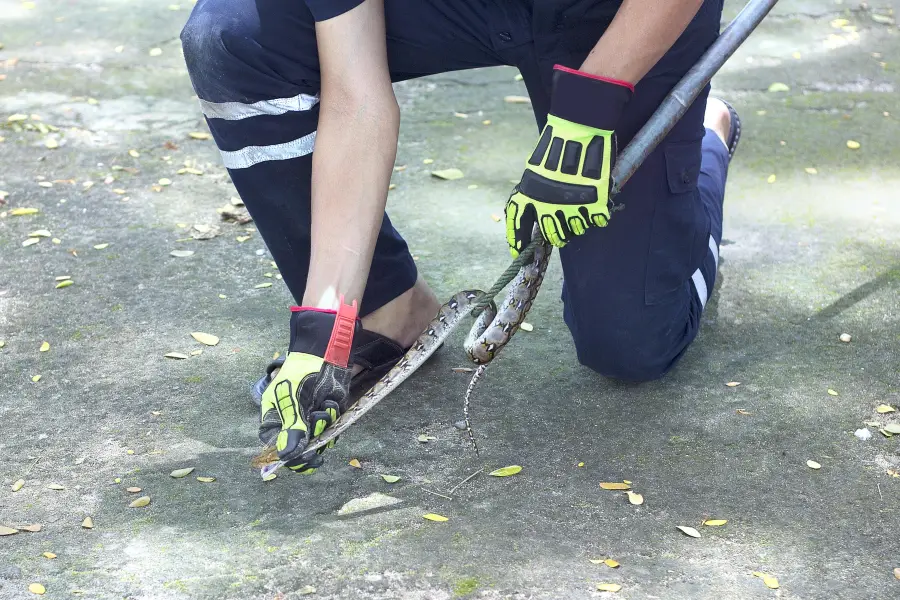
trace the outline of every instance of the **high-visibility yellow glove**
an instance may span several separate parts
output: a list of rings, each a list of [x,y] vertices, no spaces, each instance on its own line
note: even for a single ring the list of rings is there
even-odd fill
[[[352,370],[349,359],[353,336],[359,326],[356,303],[351,306],[345,305],[342,297],[340,310],[334,311],[292,306],[291,325],[291,341],[286,359],[278,374],[269,384],[262,396],[259,437],[266,445],[274,443],[280,459],[287,461],[285,466],[297,472],[311,474],[324,462],[317,452],[304,452],[305,448],[341,415],[347,408]]]
[[[512,256],[516,257],[530,242],[533,226],[537,222],[544,239],[560,248],[592,226],[605,227],[610,217],[609,195],[612,171],[617,153],[615,127],[634,90],[629,83],[599,77],[557,65],[554,70],[550,110],[540,138],[531,156],[526,162],[524,174],[506,204],[507,239]]]

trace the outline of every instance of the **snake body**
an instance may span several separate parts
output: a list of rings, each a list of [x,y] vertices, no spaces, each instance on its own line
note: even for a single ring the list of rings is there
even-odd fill
[[[441,307],[437,315],[397,364],[375,384],[329,428],[309,444],[307,452],[318,450],[339,436],[423,365],[467,315],[486,302],[485,293],[479,290],[465,290],[456,294]],[[526,317],[541,286],[550,259],[552,247],[545,242],[536,246],[533,258],[518,271],[498,311],[491,300],[477,317],[464,342],[464,347],[470,360],[482,367],[491,361],[510,340]],[[261,468],[261,476],[266,480],[285,463],[279,460]]]

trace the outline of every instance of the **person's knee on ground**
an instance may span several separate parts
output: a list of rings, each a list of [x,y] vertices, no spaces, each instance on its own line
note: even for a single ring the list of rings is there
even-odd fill
[[[639,383],[659,379],[666,375],[677,363],[683,354],[687,344],[684,339],[674,349],[663,336],[648,332],[640,331],[640,325],[632,327],[622,323],[609,323],[607,327],[598,327],[588,333],[573,334],[573,339],[579,363],[605,377],[626,382]]]

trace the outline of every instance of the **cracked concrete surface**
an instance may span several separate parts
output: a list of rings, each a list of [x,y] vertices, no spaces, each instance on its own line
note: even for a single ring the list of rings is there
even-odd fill
[[[0,537],[0,599],[30,599],[29,583],[43,583],[47,598],[136,599],[442,599],[718,598],[865,599],[898,597],[900,490],[898,436],[857,440],[854,429],[900,422],[897,413],[877,414],[881,402],[900,408],[900,162],[897,88],[900,29],[872,18],[900,8],[896,1],[785,0],[714,80],[715,92],[736,104],[745,133],[730,175],[720,277],[699,338],[676,370],[661,381],[635,386],[607,381],[578,366],[559,310],[560,268],[555,261],[530,317],[535,331],[521,334],[489,370],[473,402],[472,417],[483,455],[474,457],[465,433],[454,429],[468,376],[450,371],[464,364],[460,332],[440,355],[339,442],[316,477],[288,477],[262,485],[248,463],[258,446],[247,387],[286,340],[287,296],[253,227],[222,224],[222,235],[207,241],[184,241],[191,223],[219,223],[216,210],[235,194],[212,142],[187,137],[204,129],[176,41],[189,5],[169,10],[170,0],[90,3],[36,0],[34,9],[9,0],[0,12],[0,137],[0,190],[8,192],[0,221],[0,375],[0,525],[43,524],[42,532]],[[389,210],[440,297],[490,282],[508,263],[501,225],[494,221],[536,133],[528,106],[504,104],[503,95],[525,93],[512,68],[495,68],[438,76],[396,85],[403,113],[401,144]],[[480,475],[446,499],[438,497],[476,470],[520,463],[523,473],[503,480]],[[597,484],[625,479],[646,499],[639,507]],[[451,206],[439,239],[423,205]],[[434,181],[430,169],[460,167],[464,180]],[[152,497],[150,507],[130,510],[129,485]],[[192,330],[220,335],[220,345],[204,348],[190,338]],[[341,506],[368,496],[373,508],[341,516]],[[768,590],[752,571],[774,574],[782,587]],[[20,245],[37,228],[53,235],[28,248]],[[19,206],[39,208],[37,216],[13,217],[8,211]],[[181,362],[163,358],[165,352],[204,352]],[[695,525],[704,537],[689,539],[674,526]],[[587,561],[607,556],[622,563],[616,570]],[[595,591],[598,582],[620,583],[618,594]],[[186,479],[170,479],[171,470],[196,466]],[[702,527],[703,518],[728,519],[724,528]],[[421,519],[429,511],[450,517],[444,524]],[[790,86],[784,94],[765,91],[776,80]],[[74,286],[54,289],[60,275],[71,275]],[[195,250],[189,258],[170,257],[172,249]],[[394,485],[381,480],[380,472],[402,476]],[[177,174],[186,163],[204,175]],[[8,124],[13,113],[39,116]],[[79,526],[86,515],[95,520],[92,531]],[[728,1],[726,19],[742,5]],[[173,182],[154,191],[160,177]]]

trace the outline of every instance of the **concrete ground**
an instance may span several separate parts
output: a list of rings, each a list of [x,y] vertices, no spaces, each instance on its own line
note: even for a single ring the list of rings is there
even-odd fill
[[[638,386],[611,383],[578,366],[559,310],[560,269],[556,261],[529,319],[535,331],[520,334],[487,372],[471,414],[483,454],[476,458],[457,422],[467,376],[450,370],[465,363],[458,336],[437,358],[341,439],[316,477],[282,476],[263,484],[248,463],[258,446],[248,387],[274,352],[285,348],[288,298],[253,227],[221,222],[217,211],[234,193],[212,142],[187,135],[205,129],[185,71],[177,37],[190,5],[168,6],[169,0],[110,1],[8,0],[0,13],[0,163],[0,248],[0,374],[0,526],[42,525],[0,540],[0,599],[30,598],[29,584],[42,583],[47,598],[214,599],[685,598],[899,598],[900,441],[877,432],[900,417],[875,410],[879,404],[900,405],[900,176],[898,76],[900,37],[887,0],[784,0],[713,83],[743,114],[744,137],[730,176],[720,279],[698,338],[676,371],[661,381]],[[441,298],[465,287],[488,286],[508,262],[501,224],[494,221],[536,133],[527,105],[503,103],[504,95],[525,93],[510,67],[439,76],[397,85],[404,124],[390,211]],[[378,492],[400,502],[350,514],[338,512],[347,502]],[[443,201],[454,208],[438,239],[422,206]],[[646,501],[638,507],[598,483],[629,480]],[[206,241],[189,240],[193,224],[218,225],[221,235]],[[464,179],[444,182],[428,176],[433,167],[463,169]],[[490,478],[484,473],[512,463],[524,466],[514,478]],[[209,348],[190,338],[194,330],[216,334],[222,342]],[[40,228],[51,235],[28,248],[21,243]],[[444,500],[442,495],[481,467],[484,471]],[[755,571],[777,578],[781,588],[769,590]],[[145,493],[153,500],[145,509],[127,505]],[[597,591],[598,582],[621,584],[619,593]],[[680,533],[678,524],[700,529],[699,540]],[[197,469],[182,480],[168,475],[183,466]],[[66,274],[75,284],[58,290],[55,278]],[[421,518],[427,512],[450,517],[440,524]],[[12,216],[15,208],[38,208],[37,215]],[[707,518],[728,520],[722,528],[702,525]],[[618,569],[588,561],[613,557]],[[860,427],[874,434],[868,441],[853,436]],[[767,92],[774,81],[788,85],[788,91]],[[172,257],[171,250],[194,250],[192,257]],[[742,3],[728,1],[728,19]],[[378,474],[401,476],[389,485]]]

